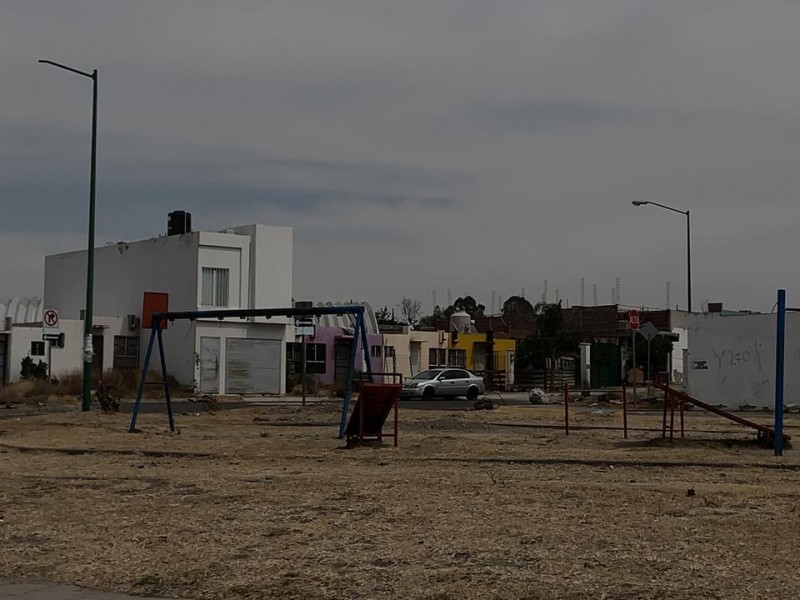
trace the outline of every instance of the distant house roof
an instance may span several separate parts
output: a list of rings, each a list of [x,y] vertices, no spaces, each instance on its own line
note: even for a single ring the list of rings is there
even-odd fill
[[[43,299],[36,297],[15,297],[0,301],[0,327],[10,318],[12,324],[35,323],[42,321],[43,303]]]
[[[369,303],[363,302],[327,302],[316,302],[314,306],[325,306],[329,307],[338,306],[359,305],[365,307],[365,316],[364,323],[367,334],[376,334],[380,333],[377,321],[374,312]],[[355,328],[356,316],[347,314],[349,315],[323,315],[316,318],[316,324],[321,327],[337,327],[351,330]]]

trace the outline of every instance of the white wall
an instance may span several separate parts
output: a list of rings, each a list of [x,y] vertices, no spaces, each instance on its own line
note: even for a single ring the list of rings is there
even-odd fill
[[[253,276],[250,281],[250,301],[246,308],[283,308],[292,306],[292,282],[293,230],[288,227],[283,227],[260,225],[248,225],[232,229],[235,233],[251,236],[250,256]]]
[[[97,248],[95,254],[94,313],[125,317],[130,314],[141,317],[144,292],[168,293],[170,311],[191,311],[210,307],[201,307],[202,267],[226,268],[230,270],[229,308],[291,307],[292,263],[292,228],[251,225],[221,232],[195,232]],[[45,257],[45,307],[57,309],[62,320],[79,319],[85,300],[86,250]],[[197,386],[197,356],[199,337],[194,322],[178,321],[170,323],[163,336],[168,370],[181,384]],[[150,331],[142,330],[140,359],[144,359]],[[225,321],[240,327],[248,324],[235,319]],[[271,319],[271,324],[287,323],[288,319]],[[151,367],[158,367],[158,357],[156,353]],[[285,336],[285,328],[282,324],[280,336]]]
[[[97,248],[95,252],[94,313],[124,317],[129,314],[141,316],[144,292],[163,292],[169,294],[169,310],[197,310],[197,287],[199,232],[176,236],[167,236],[141,241]],[[57,309],[61,319],[78,319],[85,302],[86,250],[45,257],[45,307]],[[193,324],[185,321],[172,323],[164,333],[165,347],[169,370],[182,384],[192,384],[194,343]],[[142,331],[142,360],[150,331]]]
[[[776,314],[723,316],[718,314],[696,314],[686,318],[684,325],[688,328],[689,336],[688,362],[685,366],[689,393],[701,400],[713,404],[722,404],[732,408],[748,405],[774,409]],[[785,404],[800,404],[800,314],[791,314],[787,315],[785,379]]]
[[[82,351],[84,322],[79,320],[61,320],[59,324],[60,332],[64,333],[64,348],[58,348],[45,343],[45,356],[32,356],[34,362],[42,361],[50,364],[51,375],[57,377],[83,369],[83,355]],[[32,341],[42,341],[43,330],[41,322],[36,324],[13,325],[9,339],[8,359],[9,382],[20,380],[21,360],[30,355]],[[114,343],[114,335],[133,335],[127,329],[127,319],[108,317],[95,317],[94,324],[103,332],[103,347],[104,369],[111,369],[113,365]],[[140,348],[140,356],[143,356],[144,350]]]

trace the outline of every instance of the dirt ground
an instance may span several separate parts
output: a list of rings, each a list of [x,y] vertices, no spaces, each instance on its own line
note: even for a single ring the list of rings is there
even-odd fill
[[[712,416],[688,414],[686,440],[661,441],[659,412],[631,414],[631,438],[622,440],[619,411],[606,415],[575,411],[570,437],[558,429],[563,409],[546,407],[502,407],[491,412],[402,411],[400,445],[343,450],[337,438],[338,405],[324,404],[306,407],[272,407],[177,415],[179,434],[168,433],[164,415],[144,414],[138,423],[143,433],[127,434],[127,415],[64,413],[0,420],[0,577],[22,580],[48,580],[142,595],[203,599],[241,598],[326,599],[378,598],[471,599],[798,598],[800,581],[796,563],[799,519],[800,461],[791,449],[780,459],[752,443],[750,432]],[[788,433],[800,434],[796,418],[788,422]]]

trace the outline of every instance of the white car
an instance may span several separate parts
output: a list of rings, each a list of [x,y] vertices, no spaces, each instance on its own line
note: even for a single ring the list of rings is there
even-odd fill
[[[438,368],[424,371],[404,381],[402,386],[401,397],[407,398],[414,397],[426,400],[431,400],[436,397],[448,397],[463,396],[474,402],[480,395],[485,393],[485,384],[483,378],[476,375],[464,369],[454,368]]]

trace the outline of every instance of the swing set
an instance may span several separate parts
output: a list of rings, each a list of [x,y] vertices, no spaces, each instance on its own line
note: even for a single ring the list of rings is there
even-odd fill
[[[301,317],[305,316],[318,317],[325,315],[352,315],[355,319],[353,338],[349,359],[339,427],[339,438],[344,438],[347,430],[347,419],[352,393],[358,342],[361,343],[366,371],[365,378],[371,385],[375,374],[372,370],[367,334],[364,321],[365,307],[358,305],[345,305],[341,306],[324,306],[297,308],[245,309],[164,312],[151,314],[151,330],[129,428],[130,433],[137,432],[136,426],[145,384],[163,385],[170,432],[175,432],[175,425],[162,332],[168,322],[179,320],[215,319],[220,320],[236,318],[243,319],[258,317]],[[161,381],[148,382],[147,377],[154,346],[157,342],[161,371]],[[396,398],[394,402],[395,418],[394,440],[397,444],[397,403]],[[360,438],[364,439],[363,416],[359,418],[361,425]],[[390,387],[397,388],[398,397],[400,385]],[[375,435],[381,438],[380,429]]]

